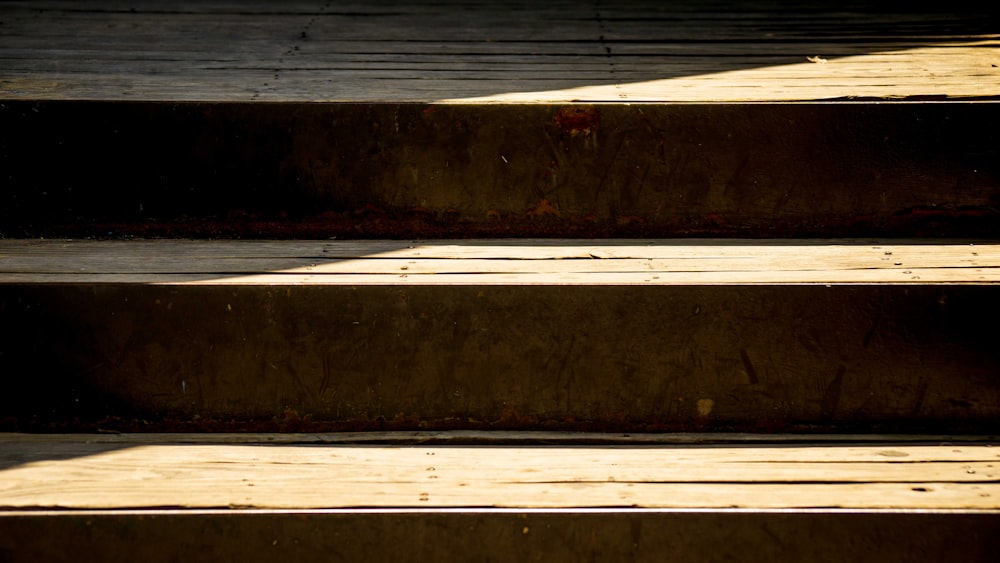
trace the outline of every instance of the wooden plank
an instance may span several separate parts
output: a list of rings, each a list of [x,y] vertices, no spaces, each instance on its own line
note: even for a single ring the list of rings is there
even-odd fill
[[[62,261],[87,256],[95,258],[113,256],[126,260],[133,254],[147,259],[164,258],[198,260],[230,258],[251,259],[407,259],[559,260],[642,259],[755,259],[768,256],[785,258],[801,256],[806,253],[813,259],[823,260],[850,256],[907,259],[924,258],[933,260],[950,258],[963,263],[967,260],[992,260],[998,250],[993,241],[980,239],[737,239],[680,238],[672,239],[561,239],[555,238],[400,240],[220,240],[164,239],[92,240],[22,238],[0,240],[0,258],[36,258]]]
[[[504,240],[387,242],[383,241],[137,241],[52,241],[32,239],[0,240],[0,273],[192,272],[264,272],[287,269],[288,264],[336,272],[398,271],[401,265],[411,264],[419,272],[422,263],[431,272],[436,267],[490,271],[490,267],[542,272],[552,267],[566,267],[565,271],[705,270],[712,271],[831,269],[984,268],[1000,266],[1000,245],[987,243],[908,243],[904,241],[796,241],[784,240],[715,242],[675,240],[623,241],[544,241]]]
[[[244,259],[222,258],[213,261],[161,258],[142,261],[138,255],[119,259],[87,256],[74,260],[56,263],[49,259],[30,258],[16,259],[0,259],[0,272],[21,274],[141,274],[210,273],[229,274],[241,273],[316,274],[482,274],[505,273],[562,274],[587,273],[639,273],[780,271],[784,272],[807,271],[821,277],[826,272],[842,270],[907,270],[928,271],[945,268],[983,273],[1000,266],[1000,261],[977,257],[961,261],[956,260],[954,256],[904,262],[887,262],[878,257],[866,260],[854,257],[820,259],[813,263],[793,261],[784,257],[657,259],[595,259],[539,260],[490,259],[410,259],[370,258],[339,260],[335,259]],[[807,252],[800,254],[803,260],[816,259]]]
[[[154,283],[280,284],[399,284],[636,284],[887,283],[992,283],[1000,280],[1000,245],[987,244],[900,244],[896,241],[863,244],[783,241],[775,242],[736,241],[731,245],[669,241],[628,241],[579,243],[570,241],[522,241],[508,245],[501,241],[426,243],[346,242],[204,242],[184,241],[128,242],[0,241],[0,283]]]
[[[222,259],[259,260],[356,260],[389,261],[410,259],[427,260],[569,261],[580,260],[587,262],[642,260],[717,260],[721,269],[732,263],[773,260],[790,262],[799,259],[820,264],[854,260],[867,265],[889,266],[905,260],[907,265],[930,266],[992,266],[1000,256],[1000,246],[988,240],[906,239],[641,239],[497,239],[392,241],[388,240],[320,241],[227,240],[223,241],[179,240],[76,240],[0,239],[0,271],[12,271],[15,264],[30,264],[58,271],[58,264],[67,264],[62,270],[73,271],[86,262],[118,259],[124,261],[186,260],[211,268],[214,261]]]
[[[399,244],[378,242],[291,243],[269,242],[94,242],[23,241],[0,241],[0,283],[178,283],[198,281],[232,284],[485,283],[635,283],[643,281],[654,284],[719,283],[983,283],[996,282],[1000,264],[1000,246],[988,244],[869,244],[779,241],[775,242],[734,241],[733,245],[688,244],[683,241],[629,241],[578,243],[567,241],[523,241],[506,246],[504,241]]]
[[[23,485],[35,489],[19,495],[17,490],[4,491],[3,503],[10,508],[79,508],[131,506],[155,508],[188,505],[193,508],[313,508],[386,506],[395,508],[436,506],[446,508],[489,506],[510,508],[621,507],[668,508],[793,508],[838,507],[922,509],[996,509],[1000,484],[927,484],[921,481],[886,484],[803,485],[691,484],[606,483],[599,486],[576,483],[516,484],[480,487],[429,483],[377,484],[367,487],[357,482],[341,482],[319,487],[316,483],[331,473],[290,471],[287,477],[263,479],[248,466],[237,466],[243,473],[232,473],[223,478],[210,473],[199,479],[192,474],[199,468],[184,469],[170,464],[163,468],[181,473],[181,479],[171,482],[156,483],[157,470],[136,474],[71,469],[80,479],[67,478],[49,485],[28,481]],[[141,490],[109,480],[113,478],[134,480]],[[179,497],[176,487],[187,487],[187,496]],[[15,479],[18,470],[10,470]]]
[[[677,77],[640,70],[596,69],[588,73],[572,66],[550,65],[524,70],[457,70],[332,68],[322,65],[280,69],[261,67],[243,69],[214,62],[195,74],[188,62],[160,65],[141,74],[96,68],[96,63],[86,63],[69,73],[62,62],[48,72],[31,60],[12,65],[0,80],[0,92],[6,100],[81,100],[232,101],[500,103],[739,102],[837,100],[856,98],[896,99],[954,98],[991,99],[999,95],[992,77],[999,58],[997,45],[950,49],[947,58],[923,55],[927,51],[917,51],[888,60],[864,61],[855,57],[836,59],[819,48],[808,51],[820,54],[795,57],[798,62],[755,69],[727,68],[724,64],[693,66],[681,61],[672,71],[697,75]],[[806,62],[807,56],[817,56],[834,62],[822,65]],[[121,68],[123,60],[107,63]]]
[[[108,467],[131,474],[142,469],[146,460],[155,466],[206,466],[205,477],[213,477],[213,464],[236,464],[217,471],[215,477],[237,474],[241,463],[266,468],[283,464],[326,466],[340,481],[366,483],[426,483],[428,466],[441,485],[567,482],[571,483],[612,482],[695,483],[843,483],[956,482],[982,483],[996,480],[998,457],[990,448],[975,445],[846,447],[830,446],[714,446],[702,448],[668,447],[581,446],[535,447],[492,446],[488,447],[333,446],[325,447],[296,445],[261,448],[259,444],[131,444],[124,441],[104,446],[66,442],[42,446],[19,441],[4,453],[5,464],[26,465],[39,472],[37,482],[57,481],[60,467],[70,473],[102,470]],[[5,492],[20,490],[29,468],[6,475]],[[66,457],[85,457],[93,459],[62,463]],[[26,456],[33,461],[16,463],[18,456]],[[50,454],[61,461],[44,461]],[[430,466],[426,456],[435,456]]]
[[[165,2],[141,5],[133,12],[109,1],[70,7],[61,4],[5,2],[1,10],[6,40],[1,50],[0,97],[11,99],[122,99],[246,101],[253,100],[518,103],[586,101],[761,101],[834,99],[861,96],[901,98],[917,96],[992,97],[1000,94],[990,79],[998,56],[997,35],[988,14],[970,6],[948,12],[901,13],[863,2],[845,11],[809,2],[772,8],[752,3],[731,2],[708,6],[695,2],[670,3],[622,2],[585,11],[571,1],[543,7],[516,3],[465,3],[460,10],[417,2],[379,9],[352,3],[242,6],[217,1],[182,8]],[[480,55],[511,63],[542,54],[591,61],[590,73],[560,61],[492,68],[475,63]],[[382,53],[396,61],[386,68],[329,62]],[[420,65],[421,56],[440,55],[432,65]],[[809,64],[805,58],[819,56],[831,64]],[[659,57],[638,63],[634,55]]]
[[[374,242],[356,241],[318,242],[219,241],[0,241],[0,283],[210,283],[231,285],[372,284],[636,284],[889,283],[992,283],[1000,280],[1000,246],[986,243],[938,244],[897,241],[858,243],[846,241],[734,241],[730,244],[669,240],[647,241],[515,241]]]
[[[426,451],[440,452],[442,463],[485,469],[479,477],[469,477],[474,481],[506,480],[516,473],[526,482],[541,482],[541,478],[573,471],[576,481],[604,480],[607,472],[666,472],[679,482],[744,481],[732,475],[721,477],[685,473],[685,467],[707,464],[719,476],[738,466],[750,475],[755,463],[762,472],[744,480],[762,482],[777,480],[764,477],[794,469],[806,476],[820,467],[799,467],[794,464],[832,464],[828,482],[856,481],[867,465],[874,472],[868,480],[890,482],[893,471],[909,471],[927,481],[938,480],[949,464],[972,463],[983,469],[983,473],[955,472],[945,481],[980,481],[997,473],[988,465],[1000,459],[995,436],[978,435],[669,433],[615,434],[592,432],[454,431],[416,432],[262,433],[139,433],[49,434],[0,433],[4,466],[11,467],[44,460],[84,457],[149,445],[169,452],[171,447],[191,458],[241,461],[263,446],[275,446],[252,458],[276,464],[282,460],[305,463],[330,458],[351,466],[342,475],[368,480],[376,477],[363,467],[354,467],[353,463],[374,464],[386,471],[410,471],[393,462],[419,465]],[[541,469],[531,460],[543,456],[548,460]],[[133,452],[119,460],[123,463],[140,458]],[[486,452],[475,464],[468,460],[479,452]],[[653,480],[644,476],[618,481]],[[803,478],[798,481],[815,481],[823,479]]]
[[[622,286],[626,285],[683,286],[725,285],[730,286],[810,284],[826,285],[837,284],[892,285],[961,284],[991,285],[1000,282],[1000,271],[992,269],[970,268],[957,271],[952,268],[920,268],[901,270],[855,270],[761,271],[753,272],[727,271],[675,272],[671,271],[611,272],[578,272],[568,268],[553,268],[552,272],[526,272],[446,273],[439,270],[410,273],[405,265],[396,273],[345,273],[341,274],[273,273],[248,274],[230,273],[84,273],[80,274],[48,273],[37,274],[19,273],[0,274],[0,284],[128,284],[238,286],[472,286],[523,286],[538,285],[561,286]]]
[[[987,445],[870,447],[721,447],[453,447],[395,447],[216,445],[99,445],[76,443],[72,449],[18,442],[4,445],[8,467],[0,473],[0,506],[7,508],[103,508],[130,509],[169,506],[201,508],[242,506],[248,508],[425,507],[543,507],[634,506],[652,508],[963,508],[998,509],[1000,453]],[[20,455],[34,460],[22,465],[9,465]]]

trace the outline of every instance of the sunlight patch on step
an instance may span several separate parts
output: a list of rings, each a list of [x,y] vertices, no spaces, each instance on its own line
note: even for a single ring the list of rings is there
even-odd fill
[[[438,103],[629,102],[783,101],[864,98],[897,99],[915,96],[938,97],[983,97],[1000,95],[1000,40],[985,40],[968,43],[947,43],[898,51],[887,51],[838,58],[824,57],[822,53],[802,53],[801,63],[753,68],[638,82],[601,85],[592,85],[556,90],[500,93],[486,96],[444,99]]]

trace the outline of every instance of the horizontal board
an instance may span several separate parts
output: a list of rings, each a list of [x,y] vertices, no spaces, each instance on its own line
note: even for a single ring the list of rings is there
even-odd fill
[[[203,242],[187,241],[125,242],[0,240],[0,283],[194,283],[288,285],[313,284],[592,284],[932,283],[993,283],[1000,280],[1000,246],[992,244],[901,244],[897,241],[861,244],[848,242],[735,241],[731,244],[676,241],[591,241],[588,245],[570,241],[523,241],[508,245],[503,241],[395,243],[381,242]]]
[[[249,508],[431,507],[488,507],[547,508],[633,506],[651,508],[1000,508],[1000,453],[987,445],[914,446],[648,447],[429,447],[225,445],[93,445],[80,438],[75,444],[32,444],[20,441],[4,445],[5,468],[0,474],[0,506],[7,508],[131,509],[170,506],[186,508],[244,507]],[[27,463],[15,464],[20,455]]]
[[[125,490],[120,480],[129,474],[116,475],[112,472],[78,470],[80,482],[68,478],[52,484],[52,472],[41,471],[50,478],[45,491],[37,491],[41,483],[28,481],[29,494],[21,496],[16,489],[5,491],[2,499],[8,507],[86,508],[105,507],[110,504],[156,508],[183,505],[185,500],[177,495],[177,487],[187,487],[194,506],[246,508],[312,508],[385,506],[390,507],[460,507],[477,506],[559,508],[563,507],[732,508],[746,507],[769,508],[854,507],[920,509],[997,509],[996,495],[1000,495],[1000,484],[935,484],[930,486],[920,481],[895,483],[806,485],[797,487],[784,485],[710,484],[610,483],[599,486],[577,483],[513,484],[484,488],[493,489],[485,495],[469,482],[465,488],[455,484],[411,483],[401,485],[377,483],[368,488],[350,481],[323,487],[316,485],[318,480],[329,475],[329,471],[298,474],[286,467],[287,477],[270,480],[247,479],[249,467],[233,467],[245,471],[240,474],[230,474],[224,479],[208,474],[199,479],[180,480],[154,488],[156,470],[149,470],[130,477],[142,488]],[[163,470],[179,471],[178,467],[169,465]]]
[[[994,260],[998,248],[991,240],[961,239],[714,239],[696,238],[674,239],[474,239],[410,240],[208,240],[174,239],[88,240],[24,238],[0,240],[0,258],[49,260],[55,262],[114,256],[126,262],[137,254],[144,259],[189,259],[193,261],[230,258],[249,259],[475,259],[498,260],[647,259],[703,259],[708,258],[758,260],[763,258],[792,259],[806,254],[813,259],[826,260],[853,257],[860,259],[892,259],[955,260],[955,265],[970,260]]]
[[[929,284],[995,284],[1000,281],[1000,271],[976,268],[956,272],[951,269],[923,269],[919,268],[892,272],[864,270],[858,271],[827,270],[780,272],[769,271],[759,272],[576,272],[567,270],[543,273],[434,273],[427,275],[406,273],[378,274],[351,273],[332,275],[286,273],[238,274],[95,274],[0,274],[0,284],[150,284],[170,286],[182,285],[249,286],[418,286],[422,285],[441,286],[505,286],[569,285],[598,286],[643,285],[660,286],[680,285],[689,286],[721,285],[858,284],[924,285]]]
[[[0,99],[109,99],[249,101],[253,100],[516,103],[586,101],[800,101],[856,97],[901,98],[926,96],[989,97],[1000,95],[993,77],[998,59],[998,37],[987,12],[971,4],[949,11],[902,12],[865,1],[844,9],[809,2],[773,7],[744,2],[700,3],[618,2],[583,10],[572,1],[542,6],[514,2],[445,4],[414,2],[375,7],[346,2],[280,5],[264,2],[244,6],[216,0],[192,7],[152,1],[131,11],[112,1],[70,7],[56,2],[4,2],[0,9],[5,41],[0,50]],[[359,62],[374,54],[393,59],[392,65],[380,68]],[[592,69],[586,72],[564,59],[587,60]],[[477,59],[486,56],[503,67],[477,66]],[[806,58],[824,59],[830,64],[810,64]],[[420,63],[428,56],[438,56],[432,64]],[[558,57],[539,64],[538,56]],[[635,55],[655,57],[638,63]]]
[[[763,240],[655,239],[642,240],[490,239],[426,241],[237,241],[139,240],[121,241],[10,239],[0,241],[0,272],[74,272],[83,269],[110,267],[109,261],[118,260],[126,268],[164,270],[160,263],[178,265],[184,262],[206,268],[206,272],[227,270],[217,265],[219,260],[244,261],[251,272],[255,263],[264,266],[271,260],[314,260],[332,265],[334,260],[357,260],[395,264],[411,259],[441,264],[486,263],[493,261],[529,262],[542,269],[552,262],[610,264],[650,261],[656,264],[677,260],[677,264],[694,263],[700,268],[721,269],[740,269],[737,265],[754,268],[797,269],[806,261],[809,265],[864,268],[898,266],[939,267],[991,267],[1000,264],[1000,246],[989,241],[946,241],[893,239],[875,240],[816,239],[810,240],[780,239]]]
[[[202,63],[206,68],[196,71],[184,60],[156,65],[143,61],[146,71],[139,74],[127,70],[127,61],[108,61],[114,68],[106,70],[89,61],[70,71],[64,62],[56,62],[48,71],[36,61],[22,60],[4,66],[12,67],[0,77],[0,95],[6,99],[87,100],[228,101],[501,103],[741,102],[835,100],[855,98],[908,99],[939,98],[994,98],[1000,94],[994,84],[1000,49],[993,44],[987,48],[976,46],[948,51],[948,57],[924,57],[922,51],[884,61],[867,62],[853,56],[837,61],[828,49],[812,48],[796,58],[794,63],[750,69],[725,63],[694,65],[670,61],[652,65],[671,69],[657,72],[638,66],[619,70],[614,65],[584,73],[573,65],[546,64],[535,68],[513,70],[397,68],[339,68],[321,64],[287,65],[271,64],[241,68],[225,61]],[[825,65],[806,62],[810,55],[833,61]]]

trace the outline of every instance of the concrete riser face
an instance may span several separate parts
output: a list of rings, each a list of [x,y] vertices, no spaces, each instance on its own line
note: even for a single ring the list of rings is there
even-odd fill
[[[124,236],[133,235],[339,238],[523,236],[950,236],[997,236],[1000,216],[1000,144],[994,124],[1000,121],[1000,104],[992,103],[539,105],[308,104],[31,102],[6,102],[0,106],[0,167],[4,172],[0,206],[0,233],[9,236]]]
[[[1000,413],[1000,358],[992,333],[979,322],[1000,314],[1000,295],[988,286],[717,286],[695,287],[635,286],[366,286],[267,286],[221,287],[96,285],[90,286],[7,286],[0,288],[0,369],[7,389],[0,404],[4,429],[239,430],[346,430],[467,428],[637,431],[708,430],[769,431],[795,430],[996,432]]]
[[[325,513],[227,513],[149,514],[19,515],[0,518],[0,554],[5,561],[102,562],[196,559],[254,561],[292,560],[445,561],[458,559],[536,561],[627,560],[772,561],[786,559],[805,561],[842,561],[846,558],[867,561],[995,561],[1000,552],[995,514],[943,513],[775,513],[759,512],[699,513],[643,511],[584,511],[544,512],[475,510],[463,512],[392,512],[337,511]]]

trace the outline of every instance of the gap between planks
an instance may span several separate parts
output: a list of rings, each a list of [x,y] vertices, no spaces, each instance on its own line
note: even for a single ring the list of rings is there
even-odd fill
[[[0,444],[37,444],[62,443],[91,444],[241,444],[245,445],[284,444],[288,445],[329,444],[362,445],[659,445],[749,445],[810,444],[814,446],[829,445],[859,445],[900,444],[946,446],[958,444],[1000,442],[1000,436],[987,435],[899,434],[778,434],[721,432],[621,433],[549,431],[507,431],[448,430],[444,431],[402,431],[307,433],[135,433],[101,432],[94,434],[46,434],[0,433]]]

